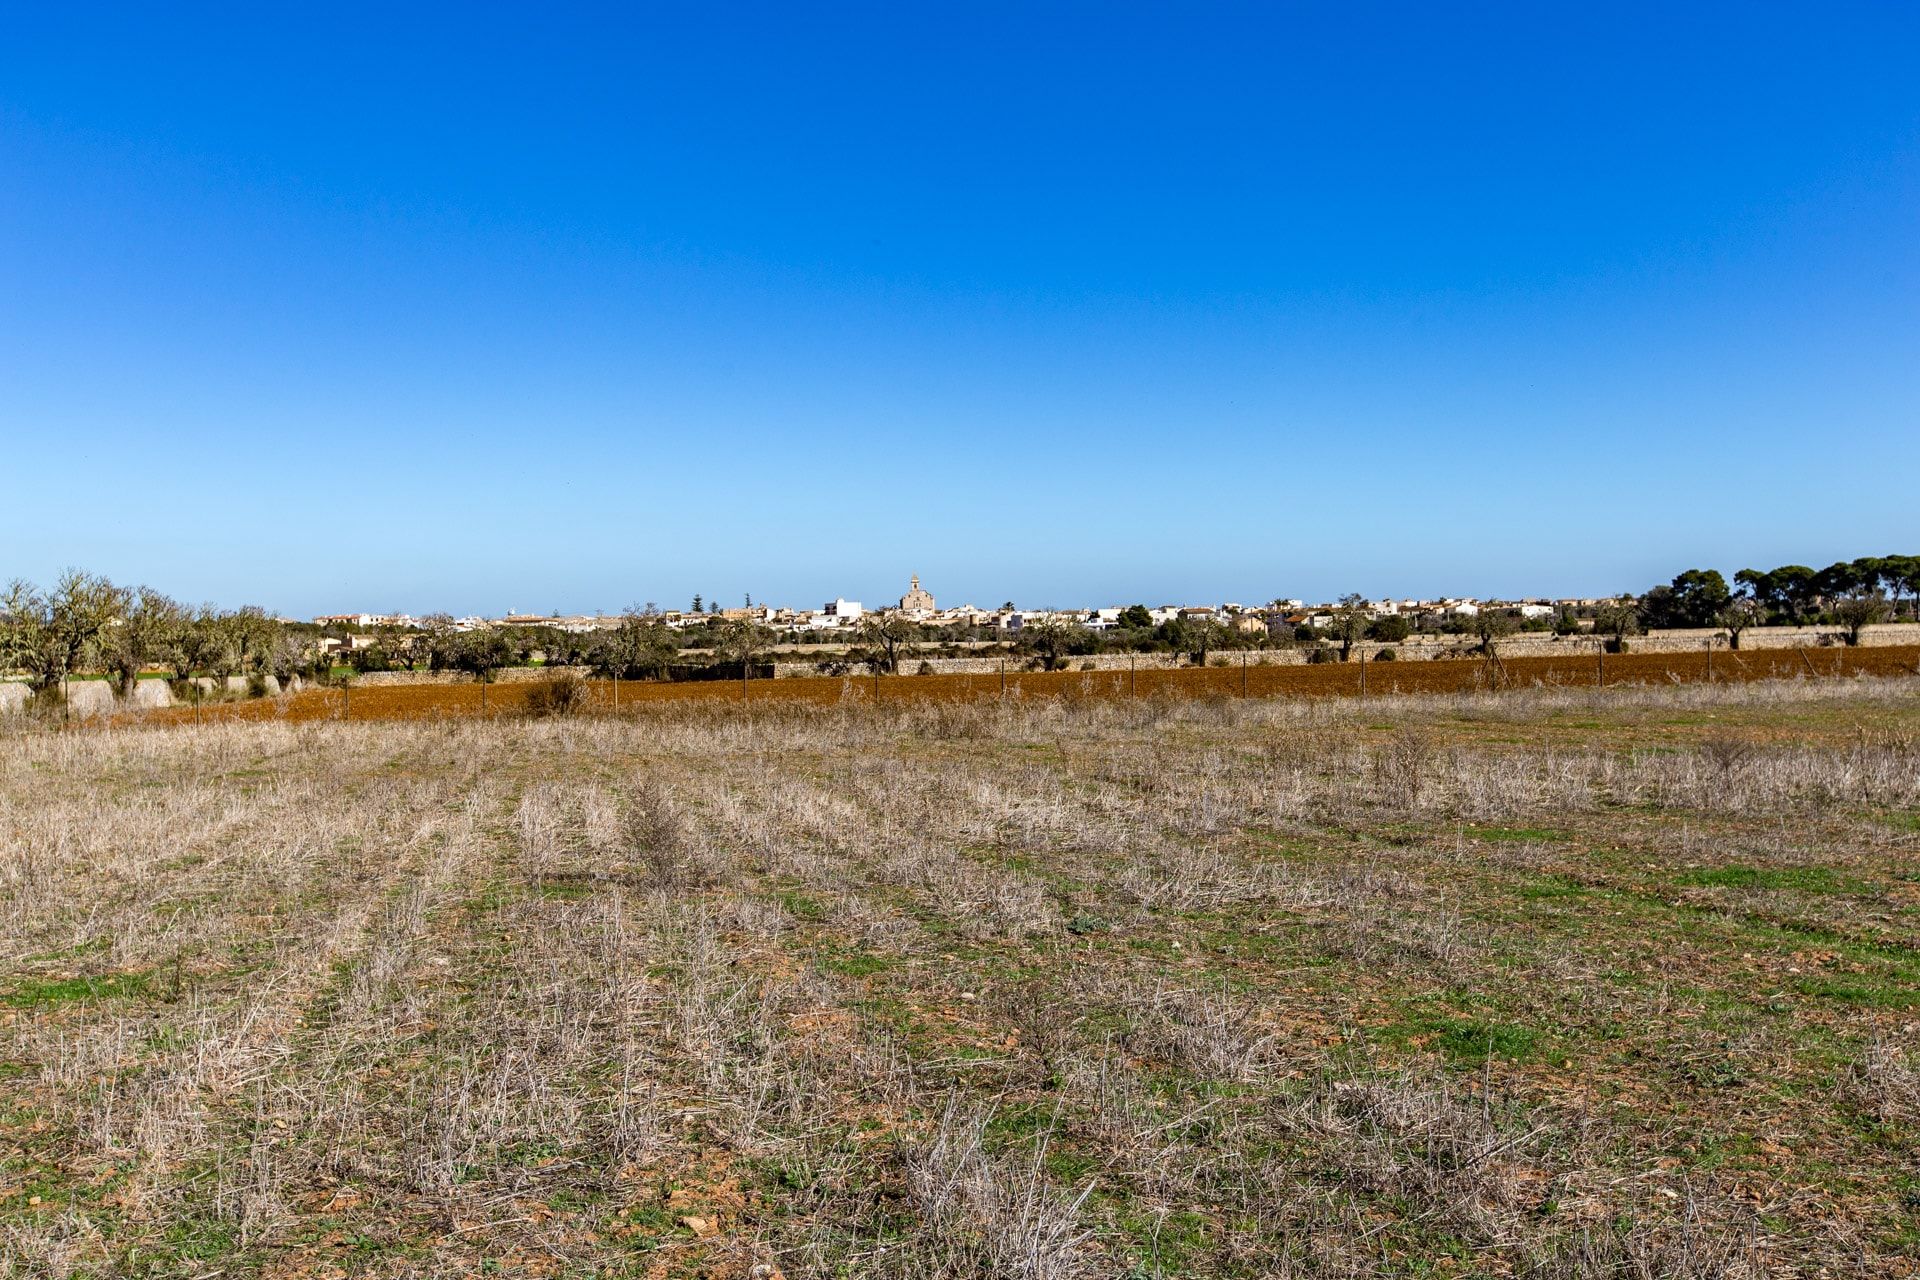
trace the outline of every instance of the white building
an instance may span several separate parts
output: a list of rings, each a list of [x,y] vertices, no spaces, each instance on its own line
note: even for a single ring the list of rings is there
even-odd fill
[[[809,629],[819,630],[823,629],[850,628],[858,624],[865,612],[860,603],[837,598],[822,606],[821,610],[805,617],[804,625]]]

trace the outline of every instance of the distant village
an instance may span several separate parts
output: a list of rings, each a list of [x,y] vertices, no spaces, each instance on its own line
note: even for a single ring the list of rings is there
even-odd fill
[[[1590,614],[1612,602],[1612,597],[1496,601],[1462,597],[1310,603],[1299,599],[1277,599],[1257,606],[1232,602],[1045,609],[1018,608],[1010,602],[993,609],[970,604],[942,608],[916,575],[896,603],[873,606],[839,597],[811,610],[749,603],[727,609],[700,598],[687,610],[660,610],[648,605],[639,614],[675,630],[708,627],[719,622],[748,622],[776,631],[829,639],[837,632],[853,635],[869,617],[896,618],[930,629],[996,633],[1011,638],[1038,624],[1065,624],[1088,631],[1118,630],[1132,622],[1154,627],[1177,621],[1216,624],[1242,634],[1291,635],[1301,630],[1331,627],[1337,612],[1356,608],[1369,619],[1402,618],[1416,630],[1442,630],[1476,616],[1484,609],[1498,609],[1517,620],[1545,622],[1560,616]],[[506,627],[547,629],[579,634],[616,629],[635,614],[535,614],[510,611],[496,617],[472,616],[444,619],[406,614],[347,613],[316,616],[311,622],[324,627],[357,629],[446,627],[460,633]],[[1144,610],[1144,618],[1127,618],[1132,609]]]
[[[271,682],[425,673],[488,679],[504,669],[578,668],[621,678],[666,680],[899,671],[909,658],[920,675],[962,670],[967,663],[1017,661],[1051,672],[1069,661],[1088,671],[1107,661],[1208,665],[1234,651],[1274,662],[1402,661],[1565,652],[1570,646],[1639,652],[1902,643],[1920,620],[1920,556],[1862,557],[1817,570],[1803,565],[1738,570],[1731,583],[1716,570],[1689,569],[1637,595],[1492,600],[1467,597],[1369,599],[1354,592],[1330,602],[1108,604],[1069,609],[941,605],[915,575],[897,601],[874,607],[841,596],[808,610],[744,601],[734,609],[697,596],[685,611],[641,605],[615,615],[555,615],[509,610],[498,617],[356,613],[328,614],[306,621],[274,617],[259,607],[187,606],[148,586],[123,587],[95,574],[70,569],[47,591],[17,579],[0,592],[0,694],[11,699],[66,687],[74,674],[110,676],[130,698],[150,679],[268,687]]]

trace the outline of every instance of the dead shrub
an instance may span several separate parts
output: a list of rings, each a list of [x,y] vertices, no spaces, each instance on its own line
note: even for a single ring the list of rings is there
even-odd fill
[[[1522,1225],[1549,1195],[1554,1177],[1545,1166],[1547,1124],[1529,1124],[1519,1108],[1488,1095],[1472,1098],[1445,1078],[1403,1073],[1379,1078],[1329,1078],[1311,1090],[1293,1113],[1295,1121],[1320,1137],[1325,1155],[1340,1167],[1347,1180],[1376,1194],[1406,1198],[1440,1219],[1491,1243],[1510,1244],[1522,1236]]]
[[[917,1244],[926,1273],[947,1276],[1016,1276],[1036,1280],[1064,1280],[1094,1274],[1083,1252],[1093,1233],[1078,1222],[1079,1211],[1092,1189],[1091,1183],[1072,1196],[1053,1187],[1044,1174],[1045,1143],[1026,1160],[990,1157],[983,1146],[988,1116],[961,1110],[956,1100],[949,1102],[931,1138],[903,1151],[909,1194],[926,1231]]]
[[[628,798],[621,827],[621,842],[626,861],[639,871],[644,886],[663,891],[683,891],[708,887],[717,881],[719,868],[706,849],[694,839],[678,807],[662,786],[647,780],[636,787]]]
[[[586,708],[590,691],[589,683],[577,673],[564,671],[532,685],[528,691],[526,705],[528,714],[538,718],[570,716]]]
[[[1168,1061],[1212,1079],[1232,1081],[1253,1081],[1272,1065],[1277,1049],[1273,1033],[1259,1022],[1256,1008],[1232,998],[1228,993],[1163,988],[1136,994],[1126,1011],[1135,1026],[1122,1040],[1128,1048],[1143,1055]]]
[[[1748,1213],[1730,1208],[1726,1215],[1736,1220],[1732,1223],[1709,1220],[1702,1195],[1689,1186],[1677,1222],[1651,1221],[1624,1215],[1604,1229],[1584,1231],[1561,1248],[1540,1259],[1521,1273],[1529,1280],[1758,1280],[1772,1273],[1760,1255]]]
[[[1756,754],[1757,746],[1752,740],[1725,734],[1716,734],[1705,739],[1700,746],[1701,757],[1719,774],[1724,775],[1734,771]]]
[[[1374,757],[1375,775],[1383,793],[1408,810],[1418,809],[1426,790],[1429,770],[1435,751],[1431,737],[1420,729],[1402,726]]]

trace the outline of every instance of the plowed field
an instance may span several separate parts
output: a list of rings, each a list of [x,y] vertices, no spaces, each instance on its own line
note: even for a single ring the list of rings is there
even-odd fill
[[[1242,666],[1136,672],[1022,671],[1009,667],[1007,674],[810,678],[750,682],[621,682],[617,694],[611,681],[592,681],[592,709],[601,713],[671,703],[754,700],[826,704],[877,699],[964,701],[1003,697],[1346,697],[1459,692],[1495,688],[1673,683],[1920,673],[1920,646],[1770,650],[1745,653],[1631,654],[1575,658],[1525,658],[1391,663]],[[310,719],[399,720],[523,713],[531,684],[517,683],[487,686],[430,684],[311,690],[285,697],[206,706],[198,712],[203,719]],[[146,713],[146,720],[167,724],[195,718],[193,707]]]

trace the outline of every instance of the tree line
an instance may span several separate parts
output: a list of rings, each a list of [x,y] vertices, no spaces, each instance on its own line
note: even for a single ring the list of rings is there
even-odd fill
[[[181,680],[199,674],[223,678],[238,675],[288,677],[311,673],[325,662],[315,645],[254,605],[231,610],[185,605],[150,587],[121,587],[98,575],[70,569],[45,591],[19,579],[11,582],[0,597],[0,670],[21,670],[36,694],[54,688],[78,672],[103,671],[128,693],[141,673],[161,669]]]
[[[1736,649],[1742,631],[1760,625],[1831,625],[1848,644],[1857,646],[1865,627],[1920,612],[1920,555],[1892,555],[1837,562],[1820,571],[1804,565],[1786,565],[1771,570],[1739,569],[1730,585],[1718,570],[1688,569],[1666,584],[1655,586],[1631,603],[1637,624],[1648,629],[1681,628],[1716,628],[1725,630]]]
[[[329,679],[339,662],[354,671],[461,671],[487,681],[500,669],[534,662],[587,667],[603,677],[662,680],[687,669],[685,648],[706,648],[720,666],[740,672],[763,661],[780,634],[753,621],[707,615],[703,627],[675,629],[653,605],[631,606],[614,626],[579,634],[545,626],[458,628],[448,614],[429,615],[415,627],[376,627],[368,644],[365,629],[282,621],[253,605],[231,610],[186,605],[148,586],[124,587],[81,570],[68,570],[47,590],[16,579],[0,597],[0,670],[21,670],[36,693],[52,688],[79,672],[103,671],[127,693],[141,674],[158,670],[182,681],[195,675]],[[1030,622],[1009,640],[1009,650],[1052,670],[1079,656],[1108,652],[1178,652],[1203,664],[1214,649],[1308,645],[1314,657],[1346,661],[1360,643],[1397,644],[1419,628],[1472,636],[1484,652],[1517,629],[1600,635],[1617,649],[1642,629],[1722,629],[1735,649],[1748,628],[1766,625],[1830,625],[1847,644],[1858,644],[1866,626],[1901,617],[1920,618],[1920,556],[1892,555],[1843,561],[1818,570],[1801,565],[1739,570],[1730,582],[1716,569],[1689,569],[1637,596],[1630,592],[1585,608],[1564,604],[1550,616],[1523,619],[1512,606],[1487,605],[1472,613],[1417,618],[1374,614],[1364,596],[1353,592],[1326,610],[1322,626],[1270,623],[1252,632],[1209,616],[1179,616],[1157,623],[1142,604],[1123,609],[1113,629],[1095,630],[1058,616]],[[979,638],[979,629],[925,626],[898,615],[867,615],[853,631],[849,652],[824,664],[898,671],[909,656]]]

